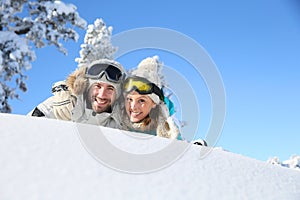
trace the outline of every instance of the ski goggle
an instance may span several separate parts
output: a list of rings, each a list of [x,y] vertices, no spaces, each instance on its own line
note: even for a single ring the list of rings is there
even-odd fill
[[[128,93],[132,91],[136,91],[140,94],[144,95],[145,94],[149,94],[153,93],[159,96],[160,100],[164,101],[164,96],[162,90],[158,88],[155,84],[150,82],[147,79],[140,77],[133,76],[135,77],[130,77],[125,80],[123,88],[124,90],[124,92]]]
[[[95,79],[99,79],[105,74],[106,77],[108,81],[115,82],[117,83],[121,81],[123,76],[123,74],[120,69],[112,65],[108,64],[96,64],[87,69],[86,73],[86,77],[88,78]]]

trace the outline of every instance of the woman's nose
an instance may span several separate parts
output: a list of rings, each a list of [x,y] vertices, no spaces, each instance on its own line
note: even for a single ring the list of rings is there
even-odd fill
[[[137,108],[136,100],[135,102],[134,100],[130,102],[130,108],[133,110]]]

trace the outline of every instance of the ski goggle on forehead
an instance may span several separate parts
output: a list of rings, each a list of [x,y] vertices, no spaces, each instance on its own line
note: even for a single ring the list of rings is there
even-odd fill
[[[114,82],[118,83],[118,82],[122,81],[123,75],[123,74],[120,69],[112,65],[108,64],[96,64],[87,69],[86,73],[86,77],[88,78],[95,79],[99,79],[105,74],[106,77],[108,81]]]
[[[140,94],[144,95],[145,94],[149,94],[153,93],[159,96],[160,100],[162,100],[163,102],[164,98],[163,91],[157,87],[154,83],[149,82],[147,79],[140,77],[139,77],[133,76],[135,77],[130,77],[125,80],[123,88],[124,90],[124,92],[128,93],[132,91],[136,91]]]

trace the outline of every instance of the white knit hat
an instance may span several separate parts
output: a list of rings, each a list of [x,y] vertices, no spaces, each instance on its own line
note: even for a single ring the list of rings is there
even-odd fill
[[[152,57],[148,57],[143,60],[139,63],[138,67],[132,71],[131,71],[130,75],[136,76],[144,78],[153,83],[161,89],[162,87],[162,82],[163,76],[162,78],[161,71],[162,65],[159,61],[159,57],[158,56],[154,56]],[[153,103],[159,104],[160,100],[159,96],[153,93],[152,94],[148,94],[148,96],[155,102]]]

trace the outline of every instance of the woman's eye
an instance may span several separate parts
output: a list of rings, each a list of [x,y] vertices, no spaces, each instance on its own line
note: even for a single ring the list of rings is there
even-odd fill
[[[131,101],[131,98],[128,98],[127,96],[126,101]]]
[[[140,99],[139,101],[140,103],[144,103],[147,102],[143,99]]]

